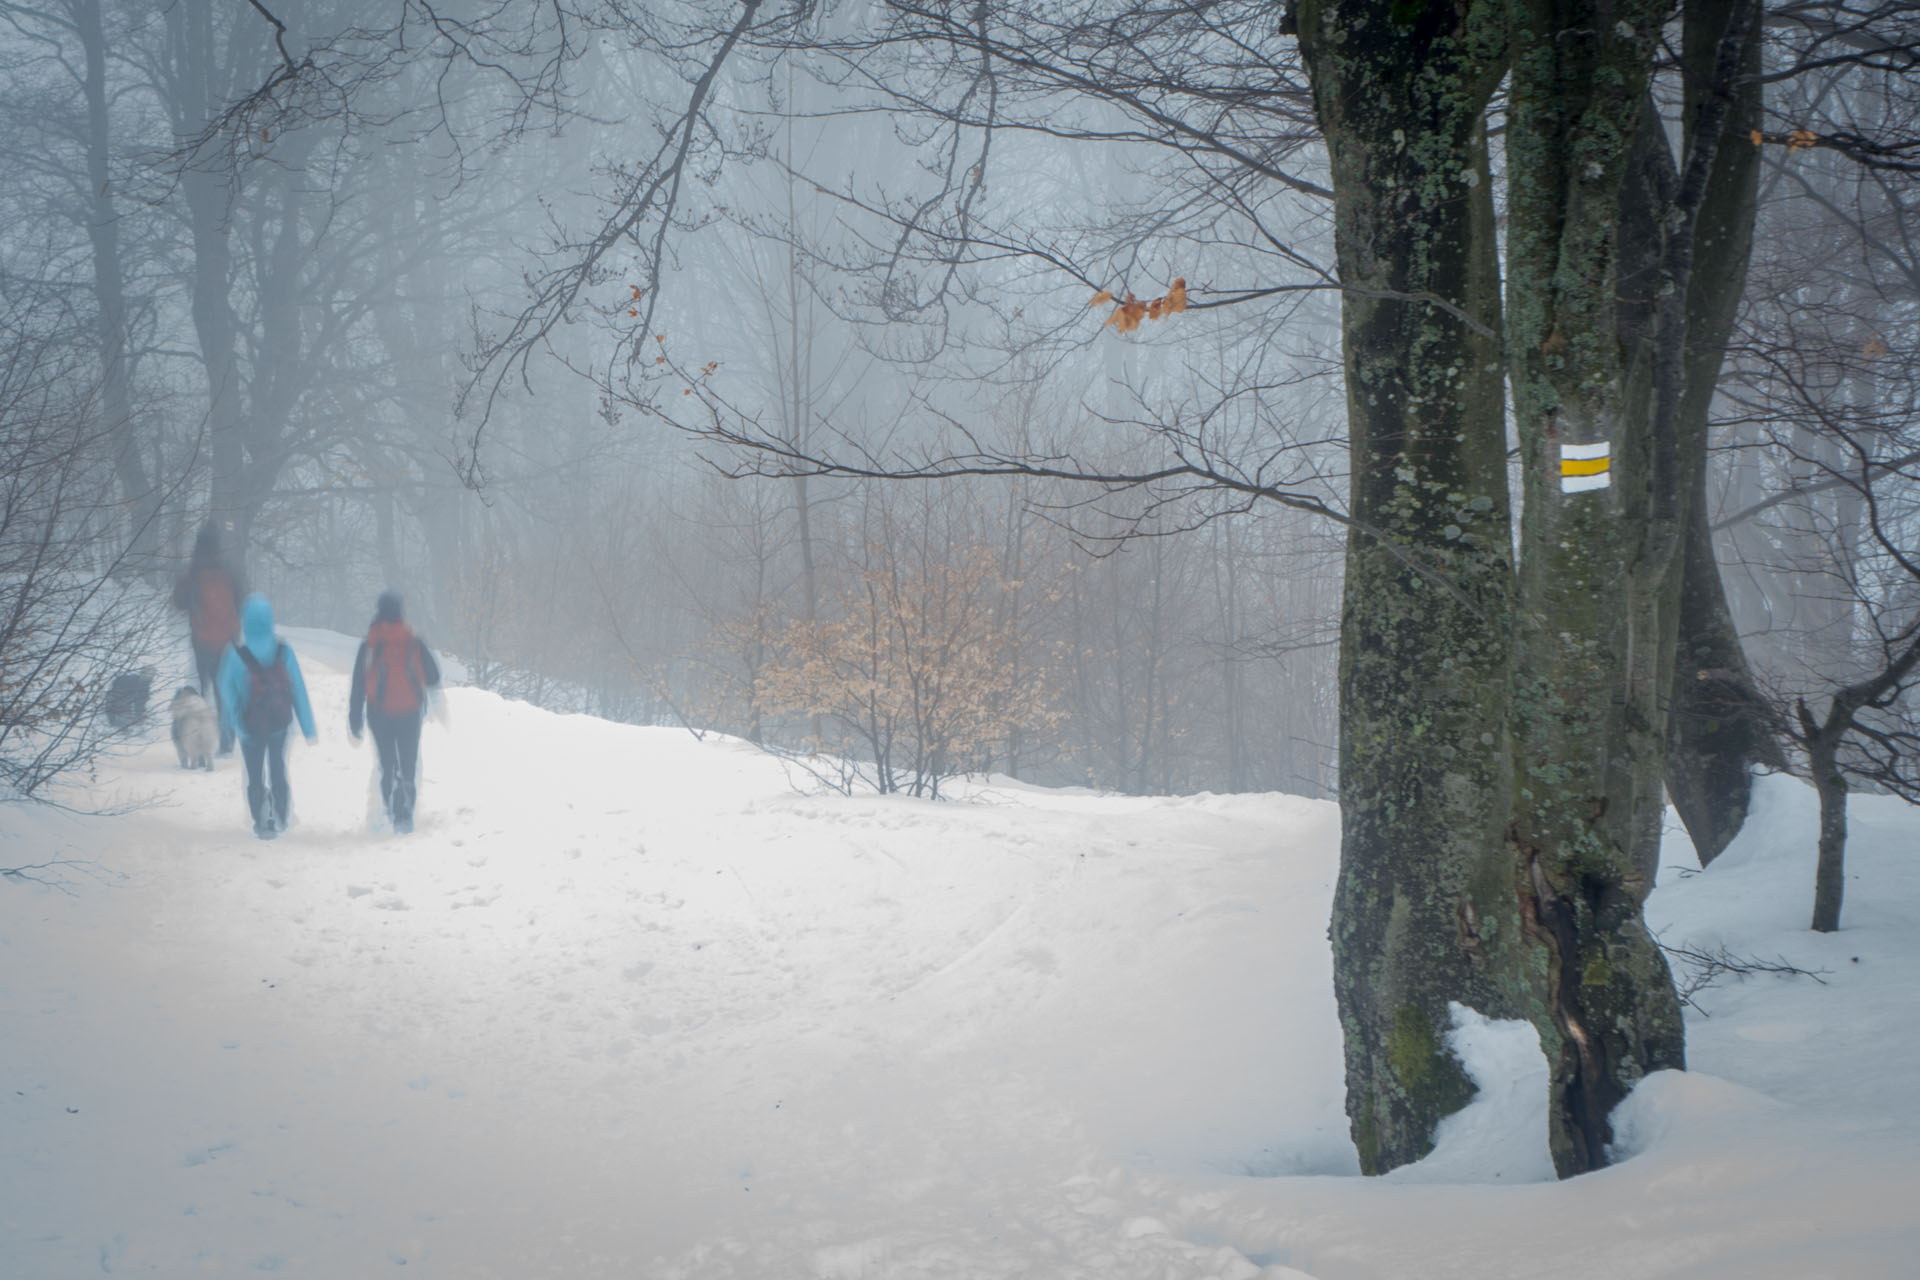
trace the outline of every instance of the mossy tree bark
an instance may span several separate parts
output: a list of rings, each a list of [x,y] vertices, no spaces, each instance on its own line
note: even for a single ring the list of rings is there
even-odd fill
[[[1353,1132],[1366,1171],[1380,1172],[1426,1153],[1435,1122],[1472,1094],[1441,1036],[1451,1001],[1536,1024],[1553,1069],[1549,1143],[1563,1175],[1606,1163],[1609,1111],[1647,1071],[1684,1065],[1681,1013],[1663,957],[1641,918],[1657,861],[1687,538],[1704,455],[1705,401],[1687,391],[1711,386],[1738,291],[1750,234],[1751,177],[1717,146],[1740,119],[1727,90],[1751,41],[1753,0],[1715,0],[1690,39],[1689,70],[1707,90],[1689,115],[1686,163],[1676,168],[1647,96],[1663,4],[1594,5],[1590,0],[1510,0],[1506,7],[1439,0],[1302,0],[1294,14],[1331,160],[1348,387],[1353,496],[1342,641],[1342,860],[1332,930]],[[1503,73],[1509,75],[1506,307],[1497,302],[1483,120],[1487,97]],[[1513,385],[1525,491],[1518,573],[1509,568],[1501,366]],[[1702,325],[1700,351],[1685,350],[1688,324]]]
[[[1641,916],[1657,863],[1686,509],[1679,413],[1684,325],[1698,208],[1711,156],[1695,147],[1671,188],[1648,152],[1665,148],[1646,105],[1652,55],[1667,10],[1657,2],[1602,8],[1575,0],[1517,0],[1510,6],[1508,348],[1524,475],[1515,720],[1517,795],[1511,838],[1531,890],[1522,909],[1547,958],[1547,1016],[1537,1023],[1551,1065],[1550,1146],[1563,1176],[1606,1163],[1613,1108],[1648,1071],[1685,1065],[1682,1016],[1663,957]],[[1664,212],[1650,222],[1632,216],[1647,206]],[[1717,146],[1723,113],[1706,120]]]
[[[1517,801],[1512,839],[1534,892],[1522,909],[1547,954],[1549,1018],[1538,1024],[1552,1064],[1550,1145],[1563,1175],[1606,1163],[1612,1109],[1647,1071],[1684,1065],[1684,1027],[1666,963],[1641,914],[1656,872],[1687,569],[1692,567],[1695,606],[1715,600],[1702,576],[1713,566],[1683,554],[1703,487],[1707,409],[1750,249],[1754,171],[1744,131],[1756,114],[1758,11],[1756,0],[1700,0],[1687,15],[1682,71],[1688,86],[1682,161],[1676,173],[1646,100],[1652,50],[1668,11],[1658,3],[1604,9],[1572,0],[1513,0],[1508,345],[1527,488],[1521,541],[1519,665],[1528,678],[1516,691]],[[1611,451],[1608,485],[1580,483],[1585,458]],[[1619,122],[1637,117],[1641,125],[1630,139]],[[1611,304],[1615,327],[1600,322]]]
[[[1303,1],[1295,16],[1333,166],[1352,468],[1341,660],[1342,857],[1333,918],[1336,993],[1345,1034],[1348,1114],[1364,1170],[1379,1173],[1426,1154],[1436,1122],[1471,1099],[1473,1086],[1443,1040],[1453,1000],[1499,1016],[1525,1016],[1527,949],[1521,937],[1513,865],[1501,843],[1512,785],[1505,737],[1513,587],[1504,442],[1498,271],[1484,113],[1503,66],[1501,22],[1492,5]]]

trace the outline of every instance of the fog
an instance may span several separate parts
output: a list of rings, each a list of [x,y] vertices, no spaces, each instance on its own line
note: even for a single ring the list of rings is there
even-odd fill
[[[484,686],[552,708],[742,736],[805,761],[824,748],[823,782],[927,792],[967,770],[1132,791],[1267,790],[1333,795],[1346,431],[1326,180],[1292,43],[1275,34],[1116,37],[1131,57],[1087,55],[1128,97],[1069,91],[1071,68],[989,67],[935,21],[905,35],[885,6],[413,4],[48,1],[5,9],[6,221],[0,243],[11,351],[43,353],[113,525],[88,555],[129,578],[164,584],[208,522],[289,624],[359,631],[382,589],[404,592],[414,624]],[[1715,510],[1740,517],[1722,536],[1737,612],[1778,681],[1844,667],[1861,608],[1859,493],[1819,487],[1837,445],[1808,443],[1805,406],[1856,416],[1890,454],[1907,435],[1909,301],[1900,191],[1862,195],[1853,171],[1816,156],[1769,181],[1743,363],[1730,374]],[[1896,93],[1862,84],[1781,91],[1889,118],[1908,109]],[[1121,303],[1176,298],[1186,300],[1113,324]]]

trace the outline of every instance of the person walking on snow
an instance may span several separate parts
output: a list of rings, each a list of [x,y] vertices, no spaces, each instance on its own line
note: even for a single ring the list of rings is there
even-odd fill
[[[239,576],[230,569],[222,556],[218,527],[210,522],[199,531],[189,566],[176,583],[172,599],[174,607],[187,613],[199,694],[218,700],[218,670],[228,647],[240,637],[238,602],[243,596]],[[218,753],[231,753],[235,741],[222,714]]]
[[[373,735],[379,759],[382,803],[396,833],[404,834],[412,830],[420,733],[431,690],[440,686],[440,670],[428,647],[402,620],[402,597],[389,590],[378,598],[375,617],[357,653],[350,685],[349,730],[355,742],[361,741],[363,719]]]
[[[241,611],[241,639],[228,647],[222,659],[217,681],[223,725],[238,737],[245,765],[247,801],[257,837],[271,839],[286,828],[290,814],[290,790],[286,761],[287,734],[295,717],[309,746],[318,738],[306,689],[295,652],[275,632],[272,608],[266,596],[256,593],[247,597]]]

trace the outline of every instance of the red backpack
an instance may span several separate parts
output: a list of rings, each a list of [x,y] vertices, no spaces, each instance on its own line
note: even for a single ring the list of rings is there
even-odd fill
[[[418,652],[418,642],[404,622],[390,621],[373,624],[367,638],[368,657],[364,675],[364,693],[368,707],[395,716],[417,713],[423,705],[426,685],[425,674]]]
[[[195,644],[203,649],[216,649],[235,640],[241,633],[231,578],[219,568],[202,568],[195,572],[193,604],[190,614],[190,629]]]

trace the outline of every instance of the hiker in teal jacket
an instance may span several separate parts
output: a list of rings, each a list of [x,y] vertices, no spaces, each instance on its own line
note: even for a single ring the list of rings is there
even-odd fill
[[[290,793],[285,754],[287,733],[295,717],[309,745],[317,741],[315,724],[296,654],[275,634],[272,607],[265,596],[257,593],[248,596],[241,611],[242,638],[224,652],[219,672],[220,710],[229,730],[237,734],[245,764],[247,800],[256,835],[267,840],[285,829],[290,812]]]

